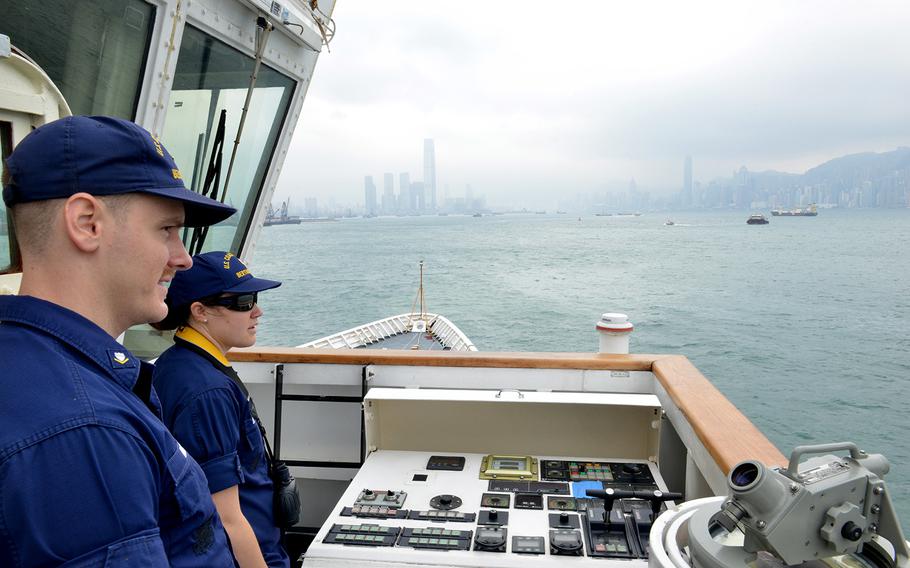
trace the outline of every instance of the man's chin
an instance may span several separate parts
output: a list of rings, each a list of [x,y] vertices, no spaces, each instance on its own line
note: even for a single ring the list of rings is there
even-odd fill
[[[168,313],[168,309],[167,305],[162,302],[153,310],[150,310],[149,315],[151,316],[146,319],[144,323],[155,323],[159,322],[163,320],[167,317]]]

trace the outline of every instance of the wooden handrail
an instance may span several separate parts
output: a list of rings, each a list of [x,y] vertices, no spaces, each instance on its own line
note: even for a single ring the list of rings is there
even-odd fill
[[[753,425],[751,421],[722,394],[685,356],[662,356],[654,361],[652,371],[691,426],[722,471],[727,473],[738,463],[747,459],[755,459],[769,466],[785,466],[787,462],[783,454]]]
[[[229,360],[240,362],[305,363],[360,365],[374,364],[379,365],[514,368],[601,370],[650,371],[653,361],[659,356],[653,355],[621,355],[578,353],[496,352],[411,351],[403,350],[340,349],[255,347],[231,350],[227,355]]]
[[[686,357],[678,355],[658,355],[638,354],[622,355],[579,353],[410,351],[406,350],[334,349],[257,347],[229,351],[228,359],[237,362],[299,363],[318,364],[423,366],[593,370],[652,371],[722,471],[729,472],[735,464],[746,459],[756,459],[769,466],[787,465],[786,458]]]

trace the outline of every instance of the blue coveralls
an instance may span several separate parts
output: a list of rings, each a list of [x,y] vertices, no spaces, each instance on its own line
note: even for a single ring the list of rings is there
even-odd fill
[[[151,386],[151,366],[141,362],[99,327],[75,312],[33,297],[0,296],[0,566],[133,567],[234,567],[233,559],[201,469],[160,422],[160,404]]]
[[[212,494],[237,485],[241,510],[254,531],[265,560],[270,568],[289,568],[289,558],[280,543],[280,531],[275,525],[273,503],[273,485],[268,473],[268,462],[258,421],[254,416],[249,398],[229,375],[237,376],[229,363],[213,344],[191,327],[184,327],[175,335],[175,345],[163,353],[155,364],[154,385],[161,399],[165,424],[179,441],[200,464],[208,480],[208,487]]]

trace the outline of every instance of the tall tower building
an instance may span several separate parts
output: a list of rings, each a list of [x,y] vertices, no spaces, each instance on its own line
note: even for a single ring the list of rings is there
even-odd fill
[[[691,156],[687,155],[684,161],[683,200],[683,205],[687,207],[692,206],[694,202],[693,199],[693,189],[692,166],[692,160]]]
[[[398,200],[400,210],[409,210],[413,209],[411,206],[411,185],[409,173],[399,173],[399,186],[400,190]]]
[[[436,181],[435,152],[434,139],[424,139],[424,171],[423,188],[426,201],[426,205],[429,210],[437,210]]]
[[[422,182],[411,182],[411,209],[415,211],[422,211],[426,209],[425,192],[425,184]]]
[[[365,176],[364,181],[365,203],[365,215],[374,216],[377,214],[377,199],[376,188],[372,176]]]
[[[395,209],[394,180],[394,175],[391,173],[384,173],[384,189],[381,202],[382,202],[382,211],[386,214],[394,213]]]

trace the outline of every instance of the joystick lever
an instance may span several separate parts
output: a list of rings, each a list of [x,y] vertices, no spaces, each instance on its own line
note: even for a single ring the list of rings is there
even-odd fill
[[[675,492],[664,492],[656,489],[654,490],[637,490],[633,491],[635,497],[641,499],[651,501],[652,521],[657,518],[660,512],[661,505],[666,501],[674,501],[682,499],[682,494]]]
[[[636,496],[634,491],[618,489],[608,488],[603,490],[596,490],[590,489],[586,490],[586,496],[603,499],[605,503],[604,508],[606,517],[604,522],[609,522],[609,517],[614,505],[615,500],[618,499],[631,498]]]
[[[598,490],[590,489],[586,490],[586,496],[603,499],[605,503],[604,506],[604,515],[603,522],[605,526],[611,525],[611,515],[615,500],[626,498],[631,498],[635,496],[635,491],[618,489],[608,488],[603,490]]]

